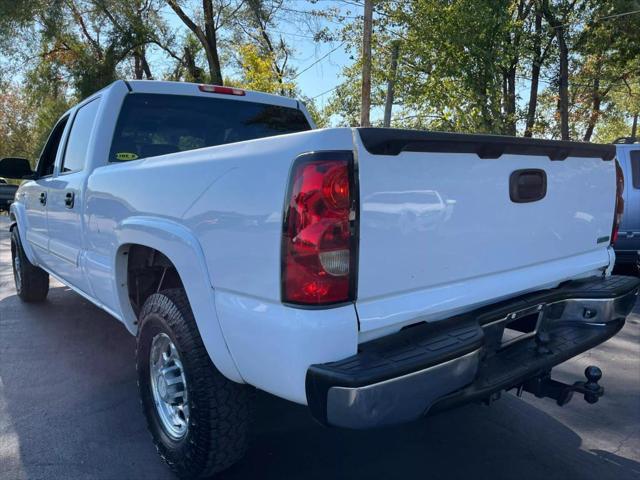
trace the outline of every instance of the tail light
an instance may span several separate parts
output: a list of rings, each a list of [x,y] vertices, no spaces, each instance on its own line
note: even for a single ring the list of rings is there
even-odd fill
[[[210,85],[202,84],[198,86],[199,90],[206,93],[214,93],[232,95],[241,96],[245,96],[246,92],[242,89],[231,87],[227,87],[215,85]]]
[[[616,174],[616,199],[613,225],[611,237],[611,245],[617,241],[620,224],[621,223],[624,210],[624,200],[623,196],[624,188],[624,177],[622,169],[617,159],[615,160]]]
[[[290,183],[285,203],[282,243],[282,298],[284,303],[317,306],[347,302],[355,299],[357,212],[356,203],[357,197],[352,152],[319,152],[302,155],[296,159],[291,172]]]

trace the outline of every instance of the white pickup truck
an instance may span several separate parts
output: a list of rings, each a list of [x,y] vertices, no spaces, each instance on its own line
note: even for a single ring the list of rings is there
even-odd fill
[[[0,161],[0,176],[25,178],[11,207],[13,263],[17,293],[25,301],[44,301],[51,275],[121,321],[137,339],[137,365],[143,409],[159,452],[174,471],[184,478],[204,477],[228,467],[242,456],[247,442],[252,386],[309,407],[311,414],[323,424],[351,428],[368,428],[406,421],[469,402],[491,401],[507,390],[527,391],[565,404],[576,391],[593,403],[603,394],[598,368],[588,368],[586,381],[565,384],[550,378],[552,367],[607,340],[621,329],[638,296],[639,279],[611,276],[614,254],[610,245],[622,209],[621,170],[616,168],[614,146],[515,138],[384,129],[342,128],[315,130],[304,106],[292,99],[218,86],[146,81],[118,81],[75,106],[57,122],[33,173],[25,159],[11,158]]]

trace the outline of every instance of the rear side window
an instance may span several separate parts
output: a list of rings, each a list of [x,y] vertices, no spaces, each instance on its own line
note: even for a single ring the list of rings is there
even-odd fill
[[[302,112],[296,109],[252,102],[193,96],[150,94],[129,94],[125,100],[117,123],[109,158],[111,162],[125,161],[241,141],[309,130],[310,126]]]
[[[90,136],[95,120],[100,100],[96,99],[83,106],[78,110],[73,122],[66,147],[61,170],[62,173],[74,172],[83,170],[86,160]]]
[[[640,189],[640,150],[635,150],[630,152],[631,165],[632,177],[632,184],[635,189]]]

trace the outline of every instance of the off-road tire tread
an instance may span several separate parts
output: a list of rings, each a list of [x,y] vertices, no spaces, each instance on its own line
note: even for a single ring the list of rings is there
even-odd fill
[[[154,437],[154,443],[159,454],[177,475],[184,478],[206,478],[231,466],[244,456],[247,447],[250,418],[250,387],[230,381],[217,370],[210,359],[198,331],[185,291],[179,288],[162,291],[149,297],[144,304],[139,317],[141,321],[139,332],[143,331],[145,318],[152,313],[161,316],[169,326],[178,343],[187,376],[190,399],[191,419],[200,411],[206,412],[200,424],[190,424],[189,439],[190,446],[186,455],[179,462],[167,457],[166,447]],[[149,360],[142,358],[136,351],[138,373],[140,371],[140,362]],[[146,415],[155,415],[155,412],[145,412]]]
[[[23,249],[20,239],[17,226],[11,230],[11,242],[12,253],[20,256],[20,262],[22,273],[21,277],[22,287],[17,293],[20,299],[27,303],[36,303],[44,301],[48,295],[49,287],[49,274],[42,269],[32,264],[28,259]]]

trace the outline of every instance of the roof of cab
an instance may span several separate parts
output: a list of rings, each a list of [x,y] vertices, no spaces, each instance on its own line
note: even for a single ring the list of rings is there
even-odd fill
[[[226,94],[203,92],[198,88],[200,84],[184,82],[161,81],[149,80],[131,80],[125,82],[131,91],[137,93],[165,94],[174,95],[185,95],[207,97],[215,97],[235,100],[240,101],[248,101],[275,105],[292,108],[298,108],[298,102],[294,99],[277,95],[245,90],[246,94],[241,96]]]

